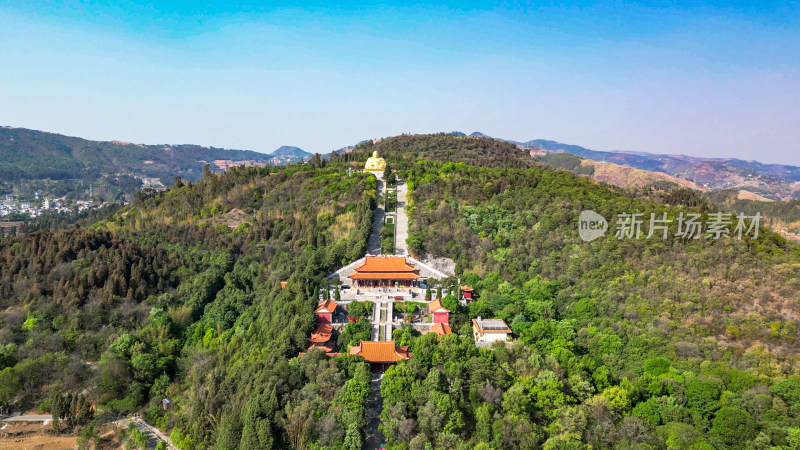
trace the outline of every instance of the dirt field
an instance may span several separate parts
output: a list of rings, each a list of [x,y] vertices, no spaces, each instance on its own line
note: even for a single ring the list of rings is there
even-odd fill
[[[68,436],[55,436],[39,434],[31,434],[31,435],[9,438],[0,437],[0,449],[31,450],[37,449],[60,450],[69,450],[77,448],[77,438]]]
[[[65,450],[77,448],[77,437],[73,436],[60,436],[48,434],[49,426],[44,426],[40,423],[33,424],[27,423],[7,423],[5,429],[0,430],[0,449],[14,449],[25,450],[42,449]]]
[[[52,450],[70,450],[78,448],[77,443],[77,430],[75,435],[54,435],[50,433],[50,425],[44,425],[40,423],[21,423],[0,423],[0,449],[1,450],[11,449],[20,450],[37,450],[41,449]],[[95,441],[93,448],[97,450],[116,449],[123,447],[123,443],[115,433],[116,428],[111,424],[103,424],[98,431],[100,436],[99,441]]]

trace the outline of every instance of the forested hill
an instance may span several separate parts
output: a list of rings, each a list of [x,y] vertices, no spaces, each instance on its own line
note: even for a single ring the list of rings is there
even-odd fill
[[[27,409],[41,405],[46,412],[54,394],[89,389],[91,399],[106,413],[144,411],[147,419],[170,432],[181,448],[251,448],[298,447],[310,442],[360,441],[364,418],[363,403],[370,379],[365,364],[349,358],[326,362],[323,358],[290,359],[305,348],[313,325],[316,290],[323,275],[365,253],[375,201],[375,178],[360,174],[348,176],[343,167],[321,168],[291,166],[276,168],[236,168],[192,184],[182,182],[162,193],[140,200],[90,228],[32,234],[0,242],[0,406]],[[326,436],[306,435],[305,425],[324,424]],[[164,414],[160,403],[166,395],[176,407]]]
[[[488,138],[470,137],[441,133],[425,135],[403,135],[387,138],[374,143],[370,141],[366,141],[356,146],[351,152],[338,155],[338,160],[345,161],[363,161],[375,151],[397,167],[420,160],[427,160],[449,162],[461,162],[473,165],[488,167],[532,167],[537,165],[526,150],[520,149],[513,144]]]
[[[625,239],[615,239],[613,224],[605,237],[587,244],[578,237],[577,218],[583,209],[592,209],[610,220],[620,213],[667,214],[674,220],[680,212],[700,212],[630,198],[561,171],[473,167],[465,164],[421,162],[402,166],[411,193],[409,251],[453,258],[462,281],[478,290],[480,299],[452,315],[450,325],[466,339],[461,344],[453,337],[455,349],[423,351],[418,343],[415,355],[427,354],[429,359],[416,358],[411,372],[392,368],[383,379],[391,396],[384,399],[387,429],[393,443],[416,439],[403,432],[403,420],[413,418],[421,429],[430,416],[426,400],[399,392],[415,383],[429,384],[432,378],[442,377],[440,393],[452,395],[452,386],[469,385],[470,396],[445,419],[474,426],[471,436],[496,448],[585,448],[713,448],[744,448],[753,441],[795,449],[800,443],[800,395],[798,323],[800,316],[800,254],[798,247],[762,227],[758,239],[676,240],[674,222],[665,241],[658,233],[653,238]],[[471,317],[500,317],[510,324],[521,344],[507,351],[494,350],[494,362],[504,368],[498,371],[468,346]],[[451,431],[425,434],[433,442],[452,442]]]
[[[267,163],[271,160],[269,155],[252,151],[232,150],[194,145],[144,145],[113,141],[92,141],[84,139],[22,128],[0,127],[0,179],[7,181],[50,178],[54,180],[99,178],[101,173],[127,173],[169,180],[177,176],[195,180],[201,178],[203,163],[219,159],[226,160],[252,160]]]
[[[798,331],[800,284],[799,249],[763,227],[757,239],[685,240],[660,238],[616,239],[612,225],[605,237],[586,243],[578,238],[577,219],[582,210],[591,209],[611,220],[619,213],[709,213],[714,211],[664,205],[624,195],[623,191],[539,165],[513,145],[482,138],[430,135],[404,136],[363,144],[327,163],[316,156],[306,164],[274,168],[235,168],[193,183],[180,181],[168,190],[136,201],[93,226],[54,233],[42,231],[0,242],[0,406],[49,409],[60,393],[88,391],[100,414],[137,411],[170,434],[179,448],[360,448],[369,378],[366,365],[350,355],[329,359],[316,350],[299,359],[313,325],[317,290],[325,274],[364,255],[375,203],[375,178],[354,170],[376,149],[409,187],[410,251],[454,258],[458,279],[474,287],[478,298],[466,308],[445,294],[453,334],[439,338],[402,328],[393,337],[411,349],[414,358],[387,371],[382,382],[381,429],[390,448],[796,448],[800,443],[800,375]],[[514,331],[514,344],[488,349],[474,346],[470,320],[479,316],[505,318]],[[173,400],[169,411],[160,406],[163,397]],[[459,280],[445,279],[445,293]]]
[[[713,213],[713,205],[674,207],[630,197],[622,191],[559,171],[537,167],[521,168],[509,146],[505,164],[487,159],[488,147],[473,149],[482,139],[438,136],[401,136],[409,145],[403,147],[388,139],[361,151],[378,150],[409,184],[410,252],[454,258],[461,282],[472,286],[481,296],[466,309],[452,304],[451,326],[458,335],[437,343],[426,335],[411,344],[416,356],[408,365],[390,369],[384,377],[384,432],[392,445],[430,443],[448,448],[469,436],[473,445],[483,442],[494,448],[677,448],[797,448],[800,443],[800,342],[798,332],[800,285],[800,249],[763,226],[757,239],[684,240],[675,237],[677,223],[670,224],[666,241],[660,235],[647,239],[647,224],[640,239],[615,239],[613,220],[620,213],[664,214],[675,220],[680,213]],[[489,358],[471,345],[471,318],[500,317],[510,324],[520,342],[506,351],[497,348]],[[610,221],[606,237],[586,243],[578,237],[577,218],[584,209],[595,210]],[[444,425],[437,429],[430,426],[432,419]]]

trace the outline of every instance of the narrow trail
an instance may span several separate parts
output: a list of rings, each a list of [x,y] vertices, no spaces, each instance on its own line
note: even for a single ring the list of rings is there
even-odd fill
[[[131,420],[126,418],[115,421],[114,423],[126,429],[132,423],[136,428],[147,436],[147,450],[155,449],[159,442],[163,441],[167,443],[167,447],[170,449],[176,448],[165,433],[141,419],[137,419]]]
[[[363,447],[366,450],[372,450],[379,449],[383,443],[385,443],[384,437],[378,428],[380,423],[380,416],[382,409],[383,400],[380,394],[380,386],[384,372],[373,372],[370,384],[370,393],[365,406],[367,423],[365,429],[365,439]]]

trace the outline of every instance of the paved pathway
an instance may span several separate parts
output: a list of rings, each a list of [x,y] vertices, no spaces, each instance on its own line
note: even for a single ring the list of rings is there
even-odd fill
[[[372,324],[372,331],[371,340],[376,341],[386,341],[392,339],[392,329],[393,300],[390,299],[390,296],[385,295],[381,295],[381,297],[374,300],[375,305],[373,313]],[[381,336],[381,331],[383,332],[383,336]]]
[[[0,422],[43,422],[48,421],[52,419],[52,415],[48,414],[46,415],[29,415],[7,416],[0,416]]]
[[[378,341],[379,337],[381,305],[380,301],[376,300],[374,304],[374,307],[372,319],[372,331],[370,340],[374,341]]]
[[[374,255],[377,255],[381,253],[381,240],[380,231],[383,225],[385,213],[383,206],[383,202],[380,201],[380,197],[384,191],[384,183],[380,177],[377,178],[377,193],[378,205],[374,211],[372,230],[370,236],[368,243],[368,252]]]
[[[397,188],[397,209],[395,231],[395,253],[398,255],[408,255],[407,246],[406,241],[408,237],[408,218],[405,209],[407,201],[407,192],[408,188],[405,182],[403,181],[398,183]]]
[[[370,384],[370,393],[365,406],[367,423],[365,429],[365,439],[363,449],[368,450],[380,449],[381,444],[385,443],[384,437],[378,428],[380,424],[380,416],[382,409],[383,400],[380,394],[380,386],[383,375],[383,372],[373,372]]]

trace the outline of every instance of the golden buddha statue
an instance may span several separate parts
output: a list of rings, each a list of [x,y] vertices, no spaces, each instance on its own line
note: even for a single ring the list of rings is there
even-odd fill
[[[386,162],[383,158],[379,157],[377,151],[374,151],[371,157],[367,159],[364,169],[365,171],[376,172],[383,172],[386,167]]]

